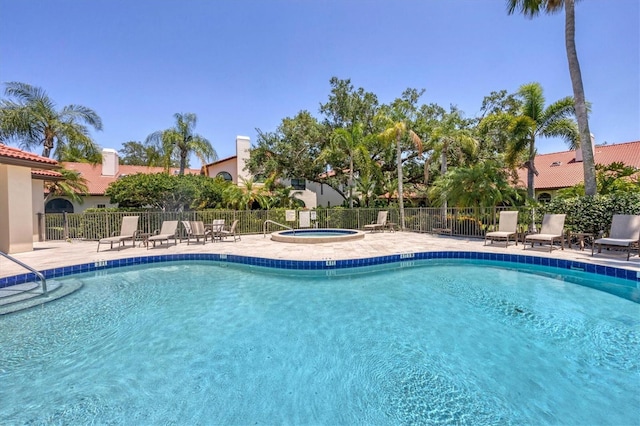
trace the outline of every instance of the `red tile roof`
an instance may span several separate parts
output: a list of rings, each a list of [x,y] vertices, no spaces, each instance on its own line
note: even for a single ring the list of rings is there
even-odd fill
[[[535,156],[535,166],[539,173],[534,180],[536,190],[565,188],[575,185],[584,181],[583,162],[575,162],[575,151],[565,151]],[[640,141],[631,142],[608,145],[596,145],[594,151],[595,164],[608,165],[614,162],[622,162],[627,166],[631,166],[640,169]],[[518,169],[519,182],[526,188],[527,176],[527,169]]]
[[[45,180],[61,180],[64,176],[59,172],[52,170],[43,170],[37,169],[39,170],[33,170],[31,171],[32,179]]]
[[[106,176],[102,175],[102,165],[94,165],[86,163],[70,162],[62,162],[64,169],[73,170],[80,173],[82,178],[87,181],[88,195],[103,195],[109,184],[115,181],[120,177],[128,175],[134,175],[139,173],[146,174],[152,174],[165,172],[162,167],[133,166],[131,165],[119,165],[117,174],[114,176]],[[200,170],[194,169],[185,169],[185,174],[200,174]],[[169,172],[176,175],[179,169],[175,168],[171,168]]]
[[[58,162],[56,160],[31,153],[0,143],[0,163],[13,163],[29,167],[38,167],[48,169],[59,167]]]

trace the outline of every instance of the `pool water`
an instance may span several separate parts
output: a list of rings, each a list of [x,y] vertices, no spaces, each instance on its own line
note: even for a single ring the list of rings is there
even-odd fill
[[[0,424],[474,424],[638,424],[640,410],[640,305],[604,292],[549,277],[486,265],[417,262],[411,267],[362,272],[280,271],[210,262],[172,262],[72,276],[66,279],[85,283],[78,293],[35,309],[0,317]]]

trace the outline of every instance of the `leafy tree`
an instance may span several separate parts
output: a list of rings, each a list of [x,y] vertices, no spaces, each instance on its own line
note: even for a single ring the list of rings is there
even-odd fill
[[[82,196],[88,193],[87,180],[81,176],[79,172],[62,168],[57,171],[63,175],[63,180],[49,181],[45,182],[45,192],[47,192],[44,202],[45,204],[54,197],[65,197],[79,204],[83,204],[84,200]]]
[[[148,136],[145,143],[149,145],[154,145],[162,147],[165,169],[168,170],[171,163],[172,156],[176,154],[179,158],[179,175],[184,175],[184,171],[188,164],[188,157],[190,153],[194,153],[200,160],[203,164],[217,159],[217,154],[209,141],[200,135],[193,133],[197,122],[197,116],[193,113],[177,113],[173,115],[176,120],[176,125],[172,128],[162,131],[156,131]]]
[[[255,148],[251,152],[248,168],[253,175],[261,175],[273,178],[295,179],[303,178],[309,181],[327,183],[339,192],[339,187],[336,182],[332,182],[326,175],[326,165],[318,160],[329,139],[326,130],[308,111],[300,111],[294,118],[285,118],[274,132],[263,132],[259,130]]]
[[[151,208],[166,211],[179,211],[189,207],[199,196],[199,188],[208,177],[196,175],[175,176],[163,173],[155,174],[137,174],[122,177],[110,184],[104,194],[110,197],[111,203],[117,203],[120,207]]]
[[[102,121],[95,111],[80,105],[68,105],[57,111],[55,103],[43,89],[23,83],[15,82],[6,83],[5,94],[9,99],[0,100],[0,137],[9,140],[16,140],[22,148],[29,150],[42,145],[42,156],[50,157],[55,147],[55,158],[60,161],[64,161],[84,155],[93,162],[101,161],[98,147],[91,138],[88,125],[96,130],[102,130]]]
[[[121,164],[129,165],[153,167],[163,167],[165,164],[163,151],[157,145],[143,143],[136,141],[129,141],[124,143],[119,151]],[[179,167],[179,161],[172,156],[169,167]]]
[[[583,165],[586,196],[592,196],[597,194],[595,163],[591,140],[591,134],[588,122],[588,107],[585,97],[581,71],[578,59],[575,40],[575,0],[507,0],[508,13],[513,14],[517,9],[528,18],[536,17],[542,11],[549,14],[559,12],[564,6],[565,14],[565,44],[574,97],[574,105],[580,135],[579,142],[583,157]]]

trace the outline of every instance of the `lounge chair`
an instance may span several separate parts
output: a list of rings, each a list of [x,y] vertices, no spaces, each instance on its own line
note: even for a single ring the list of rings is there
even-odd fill
[[[526,249],[526,243],[530,242],[532,248],[535,242],[541,243],[550,243],[550,253],[553,249],[553,245],[555,241],[560,241],[562,250],[564,250],[564,225],[566,214],[546,214],[544,215],[540,233],[526,235],[523,242],[524,247],[523,250]]]
[[[202,221],[190,221],[190,231],[187,235],[187,243],[190,244],[191,239],[195,237],[197,244],[202,239],[205,245],[207,238],[211,235],[210,231],[206,229]]]
[[[237,234],[237,226],[239,222],[239,220],[234,220],[230,229],[226,230],[222,229],[219,233],[221,239],[228,237],[233,237],[233,241],[239,240],[241,239],[240,235]]]
[[[607,238],[600,238],[595,240],[592,246],[592,256],[593,256],[596,244],[598,247],[598,253],[601,253],[602,247],[615,250],[622,250],[627,252],[627,261],[629,260],[632,248],[639,249],[640,243],[640,215],[613,215],[611,229]]]
[[[139,216],[124,216],[122,219],[121,227],[119,235],[114,235],[110,237],[106,237],[99,240],[97,250],[98,252],[101,244],[106,243],[110,243],[110,249],[112,249],[114,243],[118,243],[118,250],[120,250],[121,246],[124,246],[127,240],[132,240],[135,247],[135,239],[138,231],[137,231]]]
[[[498,231],[488,232],[485,235],[485,244],[486,246],[489,239],[493,245],[493,240],[506,240],[505,249],[509,244],[510,238],[514,236],[515,244],[517,247],[518,240],[517,235],[518,215],[518,211],[501,211],[499,217]]]
[[[369,231],[374,232],[377,230],[384,230],[387,224],[388,211],[379,211],[378,214],[377,221],[367,225],[363,225],[365,230],[371,230]]]
[[[177,243],[177,236],[178,220],[174,221],[163,221],[162,225],[160,230],[156,230],[153,235],[149,236],[147,240],[147,249],[149,248],[149,244],[153,242],[153,247],[155,247],[156,242],[160,242],[162,245],[162,241],[167,241],[167,247],[169,244],[169,239],[174,239],[175,246]]]

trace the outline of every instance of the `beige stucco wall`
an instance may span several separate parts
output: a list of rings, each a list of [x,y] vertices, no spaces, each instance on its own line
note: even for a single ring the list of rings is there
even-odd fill
[[[33,242],[37,242],[40,241],[38,222],[39,218],[37,213],[44,213],[44,181],[40,180],[32,180],[32,200],[33,216],[32,221],[33,231]]]
[[[0,251],[10,254],[24,252],[33,250],[33,205],[31,168],[0,164]]]

